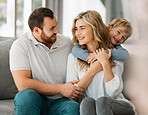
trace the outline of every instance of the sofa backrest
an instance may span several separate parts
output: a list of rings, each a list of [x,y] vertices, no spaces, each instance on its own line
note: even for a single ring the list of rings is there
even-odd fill
[[[16,87],[12,76],[10,71],[9,64],[9,52],[11,45],[15,39],[7,39],[9,40],[1,41],[0,42],[0,99],[10,99],[14,98],[16,94],[18,91]]]

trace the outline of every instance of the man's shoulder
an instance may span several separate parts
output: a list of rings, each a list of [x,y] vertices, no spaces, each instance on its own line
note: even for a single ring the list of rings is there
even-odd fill
[[[30,38],[31,34],[32,33],[28,32],[26,33],[25,33],[19,36],[15,41],[19,42],[24,41],[29,41],[29,36]]]
[[[21,35],[13,42],[12,46],[15,47],[21,46],[22,48],[26,43],[27,45],[30,41],[29,36],[31,36],[31,33],[26,33]]]
[[[57,34],[57,38],[60,40],[66,42],[64,41],[68,42],[72,42],[71,41],[70,37],[60,34]]]

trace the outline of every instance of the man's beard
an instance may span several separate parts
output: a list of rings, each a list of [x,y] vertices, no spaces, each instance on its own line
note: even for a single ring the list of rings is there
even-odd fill
[[[56,34],[54,34],[50,37],[48,37],[42,30],[41,37],[41,38],[45,43],[52,44],[56,41],[56,36],[55,38]],[[52,37],[55,37],[53,40]]]

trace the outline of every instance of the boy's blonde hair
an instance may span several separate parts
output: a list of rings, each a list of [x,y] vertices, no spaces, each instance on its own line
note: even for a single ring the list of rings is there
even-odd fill
[[[124,27],[125,28],[124,32],[127,34],[127,38],[129,38],[132,34],[132,27],[130,22],[123,18],[116,18],[112,20],[110,24],[113,28],[118,27]]]

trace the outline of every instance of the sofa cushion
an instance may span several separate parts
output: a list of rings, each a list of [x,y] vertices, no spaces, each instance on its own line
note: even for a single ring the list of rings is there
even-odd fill
[[[10,40],[1,41],[0,44],[0,99],[10,99],[14,98],[14,97],[16,94],[18,92],[13,80],[13,78],[10,71],[9,64],[9,52],[12,42],[13,44],[14,39],[8,39]]]
[[[15,115],[14,108],[15,108],[14,105],[14,100],[12,99],[10,100],[0,100],[0,115]]]

